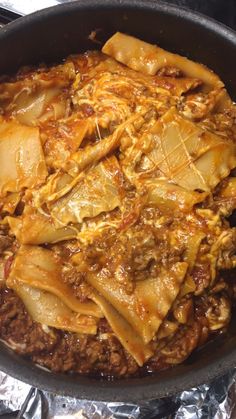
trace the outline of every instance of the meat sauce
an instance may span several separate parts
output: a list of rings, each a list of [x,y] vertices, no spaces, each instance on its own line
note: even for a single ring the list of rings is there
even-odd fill
[[[218,76],[200,64],[118,32],[105,45],[102,50],[67,57],[62,63],[51,67],[23,68],[13,77],[5,78],[0,84],[0,298],[0,339],[22,356],[51,371],[111,378],[134,377],[152,374],[184,362],[193,351],[226,330],[230,322],[235,299],[236,231],[233,222],[236,206],[236,180],[235,107]]]

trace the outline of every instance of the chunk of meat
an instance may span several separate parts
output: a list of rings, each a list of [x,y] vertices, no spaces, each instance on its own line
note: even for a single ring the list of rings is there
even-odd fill
[[[2,289],[0,292],[0,337],[17,352],[26,355],[38,354],[46,348],[49,352],[54,349],[59,336],[52,331],[46,332],[43,329],[42,325],[35,323],[27,313],[23,304],[13,291],[8,289]]]
[[[168,365],[172,364],[172,365],[181,363],[191,354],[193,350],[197,347],[200,340],[203,327],[202,322],[195,320],[192,325],[179,327],[177,331],[168,341],[168,339],[161,345],[160,349],[157,349],[156,354],[151,359],[148,364],[148,369],[152,370],[168,368]]]
[[[182,71],[178,68],[173,66],[164,66],[166,67],[162,67],[156,74],[161,77],[174,77],[179,78],[177,77],[182,77],[183,75]]]
[[[1,230],[0,233],[0,254],[9,247],[10,247],[13,242],[13,238],[7,235],[2,234]]]
[[[211,278],[210,265],[206,263],[207,264],[200,264],[202,265],[195,266],[192,272],[192,277],[196,285],[196,288],[195,295],[199,295],[209,286]]]

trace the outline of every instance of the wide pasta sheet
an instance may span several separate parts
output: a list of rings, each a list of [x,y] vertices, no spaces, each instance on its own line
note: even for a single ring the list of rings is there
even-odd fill
[[[127,321],[102,295],[93,290],[91,297],[97,304],[101,309],[103,313],[111,327],[113,331],[123,346],[127,351],[135,359],[139,366],[141,366],[152,356],[153,352],[151,347],[143,342],[143,341],[140,337]]]
[[[0,174],[0,195],[4,195],[8,192],[17,192],[25,188],[30,188],[35,187],[40,184],[45,180],[48,173],[40,140],[39,129],[35,127],[29,127],[10,120],[11,121],[0,120]]]
[[[63,282],[62,274],[63,262],[52,251],[36,246],[22,246],[18,251],[9,277],[7,283],[10,288],[14,286],[15,281],[26,284],[32,287],[54,294],[68,307],[75,312],[82,314],[91,315],[97,317],[102,317],[101,312],[97,305],[90,301],[86,302],[82,302],[73,294],[73,289]]]
[[[181,117],[174,107],[157,121],[148,134],[145,133],[137,144],[137,150],[142,153],[142,144],[146,144],[145,138],[147,136],[149,147],[143,150],[145,168],[150,173],[159,171],[159,177],[163,177],[190,191],[198,190],[208,192],[212,190],[223,178],[227,176],[236,165],[236,145],[232,141],[223,138],[209,131],[204,131],[197,125]],[[132,152],[127,158],[128,162],[132,159]]]
[[[137,282],[135,286],[134,292],[130,294],[116,279],[107,274],[105,269],[98,274],[94,275],[90,274],[87,277],[87,281],[119,312],[138,334],[142,339],[144,343],[150,342],[159,328],[164,318],[167,314],[178,294],[182,283],[184,279],[188,265],[184,262],[179,262],[174,265],[168,270],[162,270],[157,278],[152,278]]]
[[[33,320],[47,326],[54,327],[54,328],[82,334],[96,334],[97,330],[97,319],[94,317],[81,314],[74,312],[66,305],[57,296],[37,288],[32,287],[27,284],[18,281],[14,281],[13,288],[24,304],[28,312],[31,316]]]
[[[156,74],[158,70],[166,66],[177,66],[182,72],[189,77],[196,77],[200,79],[209,86],[220,87],[224,86],[219,77],[206,67],[190,60],[177,54],[174,54],[163,49],[155,45],[150,44],[128,35],[118,32],[117,32],[106,42],[102,49],[103,52],[121,62],[134,70],[142,72],[146,74],[152,75]]]
[[[84,218],[93,218],[103,212],[109,212],[116,208],[121,206],[122,192],[122,176],[117,159],[113,156],[97,165],[89,170],[84,178],[79,181],[75,187],[68,193],[54,203],[48,204],[50,212],[53,218],[58,221],[63,225],[67,225],[69,223],[81,223]]]
[[[41,213],[36,210],[37,209],[27,208],[23,215],[17,218],[8,216],[6,219],[13,233],[17,239],[21,244],[39,245],[45,243],[56,243],[61,241],[73,239],[77,237],[77,231],[75,228],[67,226],[59,228],[56,226],[52,218]]]

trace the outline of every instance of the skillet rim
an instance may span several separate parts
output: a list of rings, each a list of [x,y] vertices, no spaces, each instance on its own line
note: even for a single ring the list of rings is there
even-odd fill
[[[2,343],[0,343],[0,370],[18,379],[43,390],[66,396],[77,397],[90,400],[105,401],[140,402],[170,396],[182,390],[208,382],[227,372],[231,368],[236,367],[236,347],[227,353],[212,360],[206,365],[194,370],[194,377],[189,370],[177,377],[166,378],[160,373],[155,376],[149,377],[124,379],[113,381],[105,381],[79,376],[74,377],[70,375],[56,374],[46,371],[12,352]],[[236,32],[223,24],[217,22],[213,19],[196,12],[191,11],[186,8],[152,0],[80,0],[53,6],[19,18],[0,29],[0,39],[4,40],[11,34],[20,31],[24,25],[31,25],[57,13],[62,15],[65,11],[97,9],[95,8],[111,9],[127,7],[131,9],[143,8],[168,14],[205,28],[211,33],[219,35],[236,47]]]

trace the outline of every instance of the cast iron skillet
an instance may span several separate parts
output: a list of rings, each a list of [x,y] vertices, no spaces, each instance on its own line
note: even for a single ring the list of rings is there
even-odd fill
[[[236,98],[236,64],[235,60],[236,48],[236,33],[210,19],[182,8],[155,1],[131,0],[80,0],[80,1],[53,7],[19,19],[0,30],[0,73],[7,73],[17,70],[21,65],[45,62],[55,62],[73,52],[78,52],[99,47],[88,40],[88,36],[92,30],[99,29],[98,38],[103,42],[117,30],[131,34],[149,42],[157,43],[164,48],[190,57],[209,66],[224,80],[232,97]],[[219,338],[196,353],[182,365],[150,377],[108,381],[76,376],[51,373],[39,368],[29,361],[18,356],[2,344],[0,348],[0,369],[17,378],[39,388],[59,394],[94,400],[119,401],[140,401],[163,397],[213,379],[236,365],[236,317],[227,335]]]

